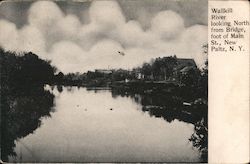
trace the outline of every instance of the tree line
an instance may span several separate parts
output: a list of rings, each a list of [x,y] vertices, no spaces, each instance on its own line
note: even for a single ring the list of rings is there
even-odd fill
[[[15,52],[6,51],[1,48],[0,49],[0,67],[1,73],[0,71],[1,85],[1,90],[6,89],[17,88],[35,86],[40,86],[46,84],[50,84],[54,83],[59,80],[58,79],[58,74],[56,74],[57,69],[55,68],[57,67],[52,66],[50,61],[41,59],[35,54],[31,52],[23,53],[19,53],[19,54]]]

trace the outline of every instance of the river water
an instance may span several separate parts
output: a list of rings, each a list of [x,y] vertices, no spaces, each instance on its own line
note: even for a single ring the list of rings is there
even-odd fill
[[[120,162],[200,162],[200,151],[193,146],[189,139],[194,132],[194,124],[183,120],[174,118],[170,121],[144,110],[141,101],[140,95],[134,96],[115,95],[111,90],[93,90],[84,88],[70,87],[66,87],[52,88],[47,86],[46,89],[55,95],[49,116],[39,118],[39,122],[37,128],[22,137],[20,137],[14,141],[15,145],[13,149],[15,155],[8,155],[9,162]]]

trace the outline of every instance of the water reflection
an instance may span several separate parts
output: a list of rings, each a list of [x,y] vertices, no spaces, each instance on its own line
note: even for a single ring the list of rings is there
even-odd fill
[[[136,102],[142,105],[142,111],[149,113],[150,116],[158,118],[162,118],[166,121],[170,123],[175,120],[184,121],[182,122],[190,123],[194,125],[194,132],[188,140],[192,142],[193,146],[199,149],[201,154],[201,162],[207,162],[208,152],[208,120],[207,115],[208,113],[207,108],[208,108],[206,104],[197,104],[190,106],[184,106],[182,102],[182,98],[169,94],[159,91],[155,93],[149,92],[140,92],[140,94],[134,92],[129,90],[124,91],[123,89],[112,89],[112,96],[115,98],[119,96],[126,97],[131,97]]]
[[[193,146],[198,148],[201,154],[201,158],[203,162],[207,162],[208,160],[208,131],[207,126],[208,128],[207,120],[203,119],[201,120],[196,123],[195,124],[195,128],[194,132],[189,140],[192,142]]]
[[[206,107],[202,106],[188,107],[184,107],[177,97],[160,93],[134,93],[126,91],[112,90],[108,88],[88,88],[66,87],[55,86],[57,87],[46,87],[50,92],[42,90],[27,94],[23,93],[23,97],[13,96],[7,105],[11,110],[5,111],[15,111],[13,115],[11,112],[4,114],[8,116],[5,120],[4,131],[7,131],[4,140],[10,143],[2,144],[6,159],[9,154],[9,162],[71,162],[75,161],[82,162],[167,162],[192,162],[207,161],[207,126]],[[50,111],[55,108],[55,112],[50,114]],[[47,119],[43,116],[51,116]],[[11,136],[8,140],[7,136]]]
[[[60,85],[59,86],[58,84],[57,89],[60,93],[63,91],[63,87]]]
[[[53,105],[54,95],[49,92],[50,91],[46,91],[41,87],[30,87],[11,91],[11,93],[4,92],[1,96],[1,127],[2,125],[1,132],[1,159],[4,161],[8,161],[8,156],[16,157],[16,152],[14,151],[15,143],[14,141],[22,138],[33,132],[39,127],[41,126],[41,117],[50,117],[50,112],[52,111]]]

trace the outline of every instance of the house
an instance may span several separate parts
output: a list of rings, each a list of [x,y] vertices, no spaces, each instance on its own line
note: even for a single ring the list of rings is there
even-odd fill
[[[192,59],[178,58],[177,59],[177,68],[176,66],[177,70],[180,70],[184,68],[185,67],[192,67],[196,68],[197,67],[195,61]]]
[[[144,79],[144,74],[143,74],[140,72],[136,72],[136,78],[139,80]]]
[[[145,74],[144,74],[145,72],[145,68],[143,71],[143,68],[137,68],[132,71],[134,75],[135,79],[142,80],[148,80],[153,81],[151,80],[174,81],[179,81],[180,79],[180,75],[185,74],[187,74],[190,70],[194,69],[195,71],[197,68],[195,61],[192,59],[179,58],[175,58],[176,60],[175,64],[170,65],[170,68],[169,68],[167,64],[168,60],[162,60],[162,62],[159,62],[157,63],[159,67],[158,68],[159,72],[154,74],[153,71],[153,66],[151,65],[149,65],[149,67],[147,71],[149,73]],[[169,73],[167,69],[174,69],[173,70],[173,72]],[[161,64],[165,62],[165,66],[164,64]],[[161,58],[158,60],[161,61]],[[151,69],[151,74],[150,72]],[[159,68],[160,66],[160,70]]]
[[[194,60],[195,59],[183,58],[177,58],[177,64],[180,65],[196,66],[196,64]]]
[[[175,68],[174,67],[173,78],[174,80],[178,80],[180,75],[182,75],[187,74],[190,70],[195,69],[197,69],[197,66],[194,60],[193,59],[177,58],[177,64]]]
[[[177,58],[177,64],[175,68],[174,69],[174,73],[178,73],[179,72],[182,70],[182,72],[184,72],[190,69],[190,68],[195,68],[193,69],[197,68],[195,61],[193,59]],[[186,69],[184,69],[185,67]],[[187,69],[188,67],[189,69]]]
[[[187,74],[190,70],[195,69],[195,68],[191,66],[187,66],[182,69],[180,71],[181,74]]]
[[[97,73],[110,74],[112,73],[112,70],[102,69],[95,69],[96,74]]]

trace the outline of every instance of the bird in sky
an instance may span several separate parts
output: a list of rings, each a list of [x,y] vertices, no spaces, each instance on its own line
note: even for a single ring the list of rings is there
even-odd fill
[[[123,56],[125,55],[125,53],[120,51],[118,51],[118,55],[119,54]]]

